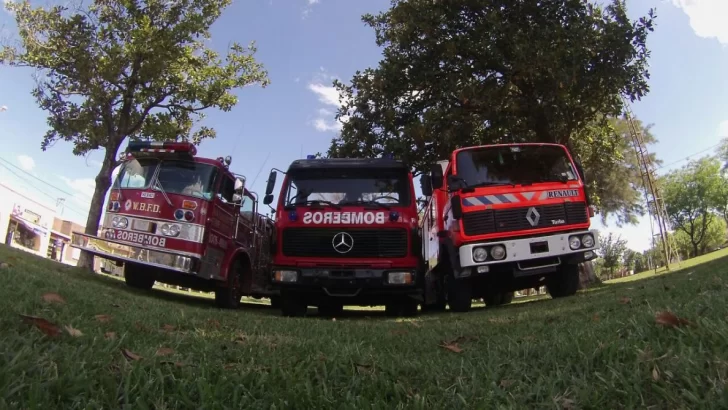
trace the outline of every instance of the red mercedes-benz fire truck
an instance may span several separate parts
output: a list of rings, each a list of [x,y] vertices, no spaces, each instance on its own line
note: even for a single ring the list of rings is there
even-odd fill
[[[233,174],[229,169],[231,157],[212,159],[197,157],[195,145],[185,142],[157,142],[131,141],[120,171],[112,186],[99,237],[78,232],[72,232],[72,246],[123,265],[125,282],[134,288],[149,289],[157,281],[203,291],[214,291],[217,305],[226,308],[238,308],[242,296],[274,298],[277,293],[269,287],[270,258],[269,251],[274,227],[272,221],[258,212],[257,196],[245,188],[245,176]]]
[[[284,316],[302,316],[310,305],[317,306],[322,315],[336,315],[347,305],[372,306],[385,304],[388,315],[415,315],[422,300],[422,279],[423,267],[416,201],[411,172],[403,162],[389,158],[363,159],[318,159],[311,156],[304,160],[293,161],[287,171],[271,170],[263,203],[272,204],[277,171],[285,174],[276,210],[276,239],[273,255],[272,281],[281,291],[281,308]]]
[[[579,263],[595,258],[598,238],[595,230],[589,230],[593,209],[590,205],[581,165],[573,160],[565,145],[523,143],[469,147],[455,150],[449,159],[434,165],[423,186],[428,186],[423,193],[429,197],[422,220],[423,251],[427,266],[425,297],[425,307],[442,310],[448,303],[452,311],[469,311],[473,299],[483,299],[488,306],[510,303],[514,291],[545,285],[553,298],[574,295],[579,287]]]

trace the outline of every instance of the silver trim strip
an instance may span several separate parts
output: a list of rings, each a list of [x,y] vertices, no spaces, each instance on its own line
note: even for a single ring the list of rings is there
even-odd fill
[[[116,216],[122,216],[128,220],[127,228],[121,229],[124,231],[144,233],[150,235],[155,235],[167,238],[183,240],[196,243],[202,243],[204,235],[205,226],[183,222],[167,220],[117,214],[108,214],[107,212],[103,225],[103,234],[108,230],[116,230],[120,229],[112,227],[112,219]],[[177,237],[162,235],[161,228],[162,223],[176,224],[180,226],[180,233]],[[152,221],[157,224],[156,230],[152,232],[131,229],[135,221],[146,222]]]

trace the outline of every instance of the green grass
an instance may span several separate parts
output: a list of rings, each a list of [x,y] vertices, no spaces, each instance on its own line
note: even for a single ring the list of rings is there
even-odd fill
[[[676,263],[670,265],[671,271],[688,269],[714,260],[728,256],[728,247],[720,250],[708,253],[701,256]],[[635,281],[657,276],[662,274],[669,273],[664,266],[660,268],[637,273],[633,275],[606,281],[604,283],[612,284]]]
[[[653,408],[658,409],[728,408],[728,258],[724,257],[685,269],[636,282],[611,284],[561,300],[544,299],[492,309],[478,309],[466,314],[422,315],[414,319],[387,319],[378,311],[347,312],[343,318],[281,318],[279,312],[263,305],[247,304],[237,312],[214,309],[211,299],[158,290],[140,292],[129,289],[122,282],[0,247],[0,259],[13,266],[0,268],[0,408],[50,409],[71,408],[183,409],[252,408],[300,409],[425,408],[461,409],[560,408],[609,409]],[[66,332],[52,338],[21,320],[20,314],[40,316],[62,328],[68,324],[84,334],[75,337]],[[656,323],[655,314],[668,309],[695,325],[669,328]],[[48,303],[41,298],[47,292],[57,292],[66,303]],[[165,357],[155,355],[159,348],[171,349]],[[109,315],[110,321],[97,321],[95,315]],[[440,347],[449,340],[451,349]],[[105,338],[112,331],[116,338]]]

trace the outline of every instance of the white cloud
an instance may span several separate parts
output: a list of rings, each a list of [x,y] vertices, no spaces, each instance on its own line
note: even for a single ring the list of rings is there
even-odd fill
[[[0,112],[3,112],[8,110],[8,107],[5,105],[1,106],[0,107]]]
[[[302,18],[304,19],[312,12],[313,6],[320,3],[320,0],[306,0],[306,5],[303,10],[302,14]]]
[[[339,131],[343,128],[341,122],[335,121],[328,122],[323,118],[316,118],[313,122],[314,127],[319,131],[325,132],[330,131]]]
[[[308,85],[308,89],[318,96],[318,101],[326,106],[318,109],[316,117],[311,123],[316,130],[323,132],[337,132],[341,130],[344,124],[348,120],[348,116],[343,116],[338,122],[335,118],[335,111],[329,107],[340,108],[341,104],[339,100],[340,95],[336,88],[330,85],[324,85],[327,83],[331,84],[337,77],[328,73],[324,67],[320,67],[320,70],[314,75],[312,80]]]
[[[29,156],[25,155],[18,155],[16,158],[22,169],[29,172],[33,170],[35,166],[35,163],[33,158]]]
[[[717,134],[719,138],[728,138],[728,120],[724,121],[722,121],[719,125]]]
[[[728,45],[728,24],[725,23],[728,16],[728,1],[724,0],[672,0],[672,4],[681,9],[689,17],[690,25],[697,36],[704,38],[716,38],[722,45]]]
[[[308,88],[318,96],[320,102],[325,104],[340,107],[339,96],[339,92],[332,86],[327,86],[323,84],[319,83],[309,83]]]

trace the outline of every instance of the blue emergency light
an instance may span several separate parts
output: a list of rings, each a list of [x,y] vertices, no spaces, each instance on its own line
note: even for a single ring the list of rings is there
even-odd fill
[[[310,155],[307,155],[306,159],[311,160],[316,158],[316,156],[314,155],[308,154]]]

